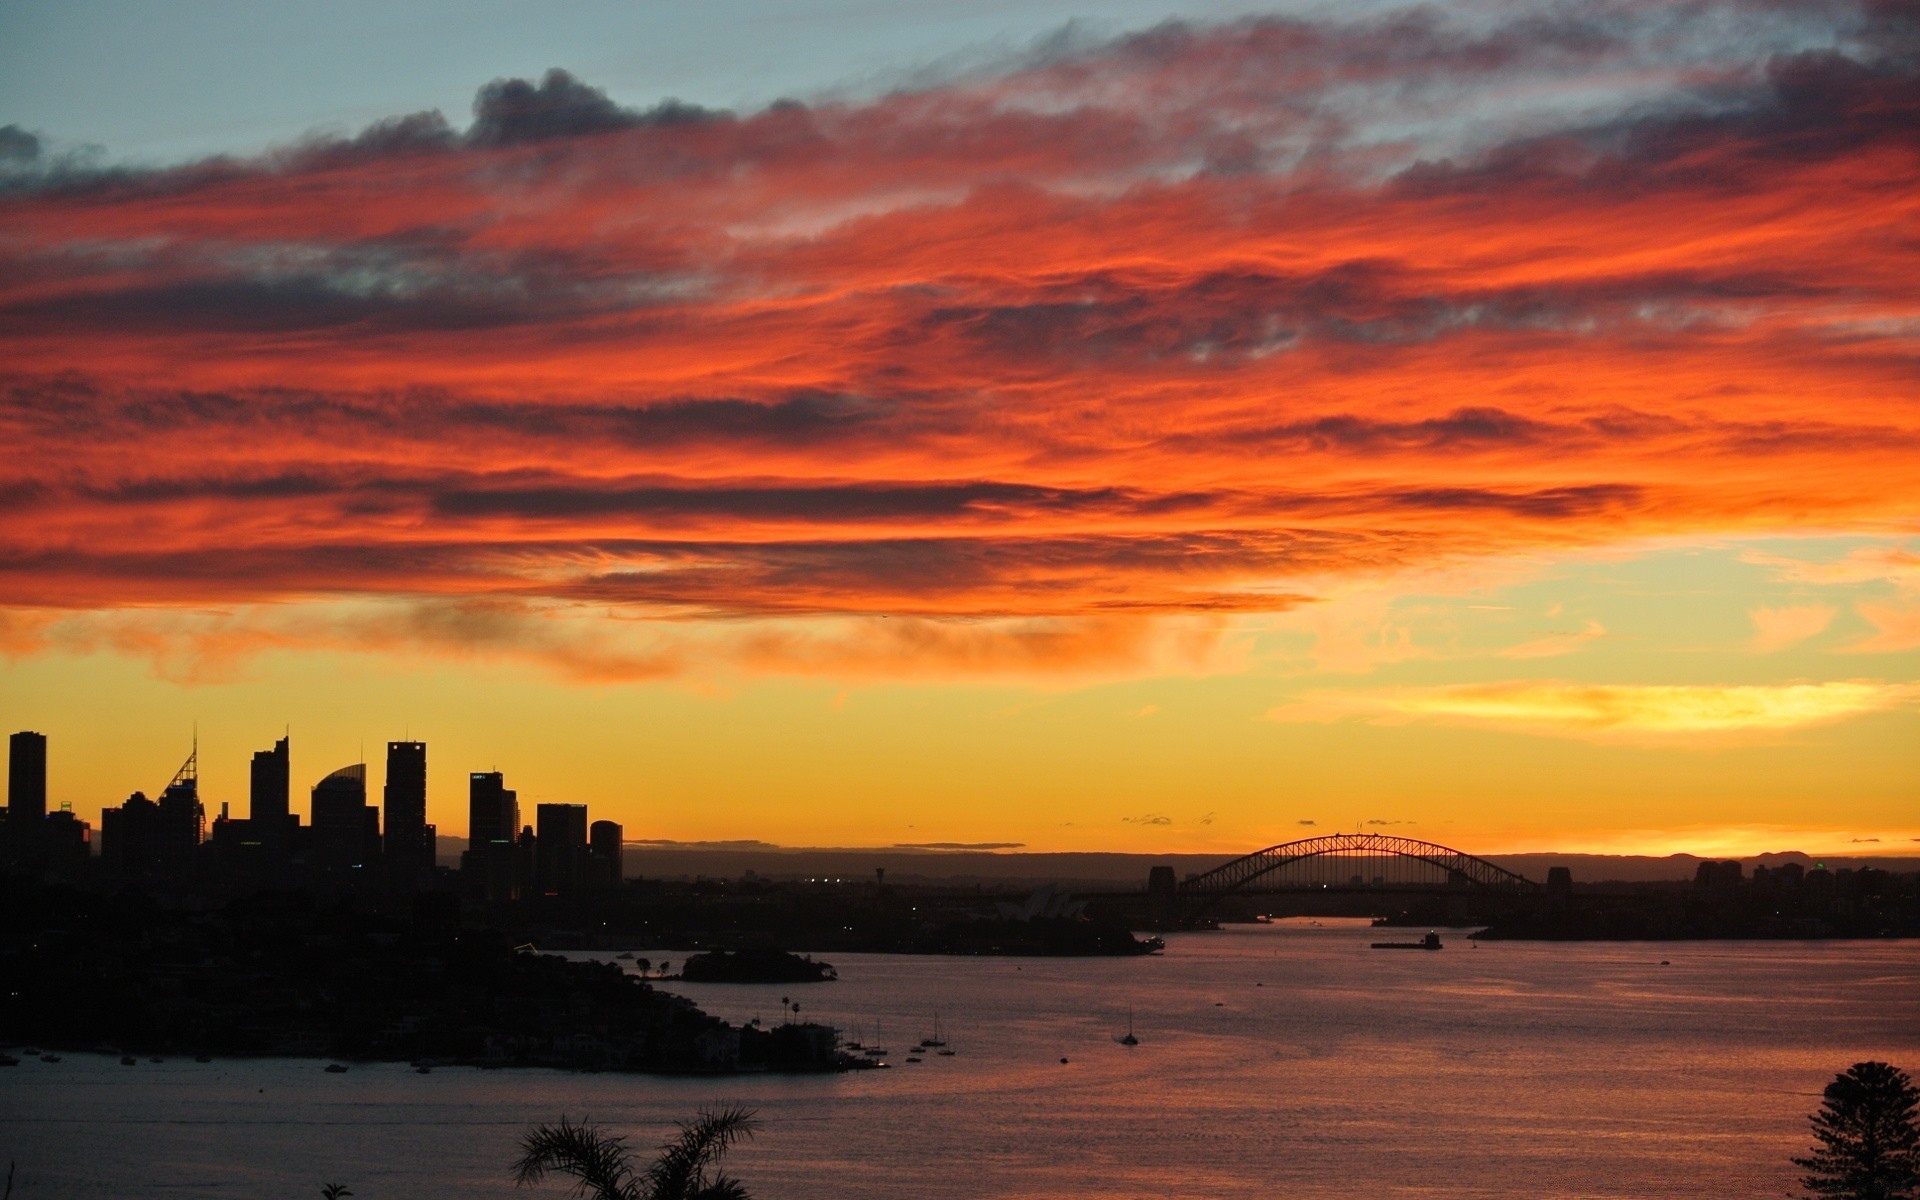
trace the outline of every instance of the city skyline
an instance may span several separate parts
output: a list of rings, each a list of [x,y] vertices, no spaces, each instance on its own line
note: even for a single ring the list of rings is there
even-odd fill
[[[460,773],[499,768],[533,804],[578,802],[663,840],[1227,852],[1316,829],[1375,826],[1492,851],[1920,854],[1920,458],[1912,226],[1920,215],[1911,14],[1883,4],[1548,5],[1179,5],[1173,15],[1126,0],[1015,13],[942,1],[879,17],[825,1],[660,16],[514,16],[446,38],[423,13],[169,14],[106,1],[11,9],[0,45],[0,437],[0,723],[52,737],[51,798],[85,812],[159,783],[198,721],[209,797],[244,798],[251,754],[293,728],[296,778],[396,736],[432,743],[423,822],[461,829]],[[242,27],[255,50],[233,77],[185,78]]]
[[[292,772],[291,731],[276,739],[271,748],[251,752],[245,798],[203,793],[200,738],[196,727],[188,757],[169,785],[151,789],[153,797],[163,797],[185,779],[199,808],[199,839],[212,840],[214,817],[252,825],[251,838],[263,839],[261,818],[295,830],[313,827],[321,793],[344,780],[351,786],[353,804],[370,812],[373,853],[416,864],[406,869],[424,871],[448,860],[431,849],[440,837],[451,837],[464,851],[490,841],[507,846],[537,826],[532,815],[562,809],[588,812],[587,803],[533,798],[522,808],[519,787],[507,788],[504,771],[446,768],[438,773],[449,778],[437,809],[464,815],[465,825],[448,821],[442,834],[428,801],[436,792],[427,782],[427,742],[411,738],[384,743],[385,755],[368,758],[363,744],[358,759],[324,771],[309,788]],[[87,809],[71,800],[50,800],[48,737],[39,731],[23,730],[11,734],[5,809],[0,809],[0,822],[22,810],[30,823],[35,815],[77,819],[87,829],[91,853],[99,855],[104,816],[128,797],[121,796]],[[1903,846],[1859,838],[1846,845],[1819,848],[1779,845],[1758,849],[1700,843],[1668,853],[1695,858],[1751,857],[1792,852],[1845,859],[1886,859],[1914,855]],[[604,819],[591,822],[596,847],[605,826],[621,845],[781,849],[835,849],[801,843],[774,843],[761,838],[690,839],[624,834],[625,825]],[[849,843],[844,849],[1002,852],[1043,849],[1016,843],[933,842]],[[1355,818],[1343,823],[1300,820],[1284,836],[1287,841],[1346,830],[1379,832],[1405,822]],[[1141,847],[1147,853],[1193,854],[1177,845]],[[375,805],[373,768],[382,756],[386,765]],[[1569,851],[1581,855],[1635,854],[1632,848]],[[1487,852],[1538,855],[1542,850],[1517,850],[1501,846]],[[270,853],[283,856],[289,852],[283,839]],[[418,861],[404,847],[424,844]],[[126,795],[146,798],[150,789],[134,788]],[[580,842],[585,847],[587,826],[582,815]],[[400,798],[397,837],[395,796]]]

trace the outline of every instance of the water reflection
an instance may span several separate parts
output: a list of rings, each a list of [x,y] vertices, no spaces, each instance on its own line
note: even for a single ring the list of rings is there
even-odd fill
[[[1470,944],[1450,933],[1441,953],[1374,952],[1364,922],[1284,923],[1175,937],[1163,958],[1113,960],[938,959],[838,954],[840,982],[806,986],[675,985],[711,1011],[734,1020],[778,1021],[783,993],[801,1002],[805,1019],[828,1021],[892,1049],[893,1069],[830,1078],[746,1077],[704,1081],[448,1068],[423,1077],[396,1063],[329,1077],[311,1063],[169,1063],[126,1069],[101,1056],[70,1054],[58,1065],[29,1061],[0,1078],[0,1127],[45,1195],[119,1197],[300,1195],[335,1177],[364,1197],[504,1197],[516,1137],[531,1123],[581,1115],[650,1137],[700,1103],[739,1102],[758,1109],[765,1131],[730,1164],[763,1197],[1195,1196],[1680,1197],[1780,1194],[1791,1186],[1809,1112],[1832,1073],[1864,1057],[1920,1067],[1920,947],[1900,943]],[[900,1061],[932,1029],[935,1013],[955,1055]],[[1119,1045],[1130,1007],[1140,1045]]]

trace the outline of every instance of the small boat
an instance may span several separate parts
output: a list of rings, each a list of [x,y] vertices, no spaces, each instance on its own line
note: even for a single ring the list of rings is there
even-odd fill
[[[147,1060],[151,1063],[158,1064],[165,1062],[164,1058],[155,1056],[157,1057],[151,1057]]]
[[[431,1066],[421,1065],[414,1068],[415,1072],[419,1074],[430,1074],[432,1070]]]
[[[208,1054],[200,1054],[195,1056],[195,1062],[204,1064],[213,1062],[212,1056]]]
[[[328,1073],[344,1073],[348,1071],[348,1067],[338,1063],[331,1063],[323,1069]]]
[[[130,1056],[122,1056],[120,1060],[121,1065],[126,1066],[132,1066],[136,1065],[137,1061],[134,1057]]]
[[[950,1057],[955,1055],[956,1051],[950,1048],[942,1048],[936,1052],[939,1056]]]
[[[1430,931],[1418,942],[1377,942],[1371,943],[1371,948],[1382,949],[1440,950],[1443,946],[1437,932]]]
[[[903,1060],[908,1063],[919,1063],[924,1060],[919,1056],[910,1054]]]
[[[889,1052],[886,1048],[878,1047],[869,1047],[864,1050],[865,1056],[869,1058],[880,1058],[886,1056]]]
[[[48,1053],[41,1056],[42,1062],[56,1063],[62,1061],[62,1057],[57,1054]]]
[[[943,1038],[938,1011],[934,1015],[934,1031],[932,1036],[922,1039],[919,1045],[923,1048],[937,1048],[946,1046],[947,1042]]]
[[[615,959],[622,961],[631,961],[634,959],[634,955],[630,952],[624,952],[617,955]]]
[[[1130,1006],[1128,1012],[1128,1027],[1127,1032],[1124,1036],[1114,1039],[1120,1044],[1126,1046],[1136,1046],[1140,1043],[1133,1031],[1133,1014]]]

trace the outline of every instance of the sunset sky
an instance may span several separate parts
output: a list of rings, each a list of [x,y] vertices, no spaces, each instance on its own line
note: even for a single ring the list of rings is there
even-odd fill
[[[199,727],[204,799],[245,814],[247,757],[291,728],[297,810],[320,776],[404,736],[429,742],[431,820],[464,835],[467,771],[500,768],[528,803],[582,801],[638,838],[1236,853],[1309,833],[1373,825],[1475,851],[1920,853],[1920,3],[1803,0],[1299,5],[721,3],[313,6],[90,2],[0,8],[0,722],[49,734],[50,799],[83,815],[166,783]]]

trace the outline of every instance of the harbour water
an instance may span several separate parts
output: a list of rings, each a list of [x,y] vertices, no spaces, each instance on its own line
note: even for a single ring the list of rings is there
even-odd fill
[[[517,1194],[505,1176],[518,1137],[531,1123],[584,1116],[631,1135],[643,1150],[701,1104],[741,1103],[759,1110],[762,1132],[727,1161],[760,1199],[1094,1197],[1744,1198],[1789,1196],[1821,1086],[1852,1061],[1879,1057],[1920,1073],[1920,944],[1897,942],[1555,944],[1470,942],[1451,932],[1441,953],[1375,953],[1364,922],[1281,923],[1170,937],[1166,954],[1148,959],[1036,960],[833,955],[840,981],[802,986],[668,985],[729,1020],[779,1021],[782,994],[800,1002],[800,1019],[827,1021],[891,1050],[891,1069],[823,1077],[674,1078],[449,1067],[418,1075],[402,1064],[359,1064],[337,1075],[308,1060],[137,1063],[80,1052],[0,1070],[0,1157],[18,1161],[15,1199],[314,1198],[324,1182],[344,1182],[360,1200],[448,1200],[566,1193],[559,1183]],[[955,1055],[904,1063],[937,1014]],[[1139,1046],[1121,1046],[1130,1007]]]

